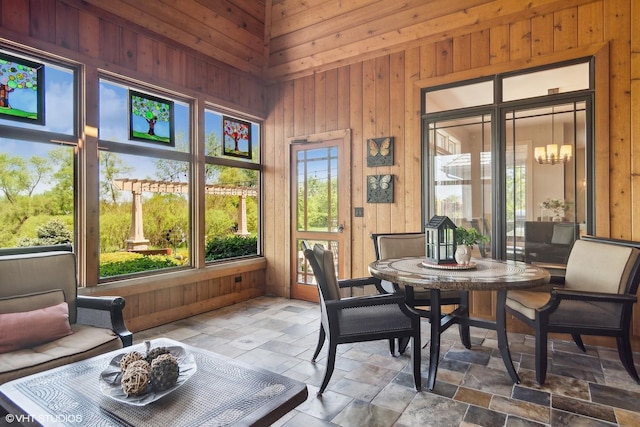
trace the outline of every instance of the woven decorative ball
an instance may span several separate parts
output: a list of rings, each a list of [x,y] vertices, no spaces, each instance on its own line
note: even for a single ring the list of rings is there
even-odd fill
[[[149,372],[151,371],[151,366],[146,360],[142,359],[141,360],[137,360],[132,362],[127,366],[127,370],[135,368],[141,368]]]
[[[140,360],[144,360],[145,358],[141,353],[134,351],[128,353],[124,355],[120,361],[120,368],[123,373],[127,368],[130,363]]]
[[[124,392],[127,396],[132,395],[138,395],[144,392],[147,386],[149,379],[149,373],[146,369],[139,367],[129,367],[124,373],[122,377],[121,384],[122,388]]]

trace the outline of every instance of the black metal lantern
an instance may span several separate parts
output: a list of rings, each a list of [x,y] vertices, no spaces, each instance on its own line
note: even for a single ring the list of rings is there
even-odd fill
[[[455,232],[456,226],[448,216],[435,216],[430,219],[425,228],[426,254],[426,258],[427,262],[435,264],[456,264],[455,257],[456,247]]]

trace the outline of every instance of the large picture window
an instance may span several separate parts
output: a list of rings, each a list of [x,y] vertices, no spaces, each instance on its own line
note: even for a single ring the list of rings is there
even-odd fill
[[[12,114],[0,114],[0,247],[38,246],[65,243],[74,244],[76,240],[75,219],[76,207],[75,174],[77,138],[76,116],[77,70],[65,64],[51,62],[43,58],[30,57],[0,49],[0,90],[2,99],[0,110],[20,109],[17,115],[26,114],[30,111],[37,115],[36,119],[14,120]],[[23,66],[38,64],[39,69],[32,73]],[[43,87],[33,88],[33,84],[43,84]]]
[[[259,166],[257,162],[259,158],[259,124],[231,118],[209,109],[205,109],[205,235],[206,239],[205,260],[209,262],[229,258],[243,257],[258,254],[259,194]],[[239,156],[235,147],[229,152],[228,140],[231,127],[229,123],[241,124],[245,130],[243,134],[252,139],[239,146],[245,155]]]
[[[105,278],[191,265],[191,239],[190,226],[191,204],[190,190],[192,183],[190,158],[187,154],[191,152],[190,105],[179,99],[166,100],[153,93],[146,94],[139,90],[133,91],[129,86],[102,78],[100,82],[100,125],[99,129],[100,149],[100,278]],[[156,141],[132,136],[129,127],[131,121],[129,117],[132,92],[138,98],[159,104],[159,99],[164,99],[164,105],[171,105],[171,114],[167,113],[165,122],[171,118],[175,127],[175,144],[149,144]],[[152,118],[160,116],[150,111],[158,109],[155,104],[146,108],[141,100],[137,105],[138,113],[144,119],[148,113]]]

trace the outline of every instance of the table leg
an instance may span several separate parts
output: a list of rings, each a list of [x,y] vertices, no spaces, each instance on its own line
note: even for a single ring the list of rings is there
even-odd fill
[[[458,324],[460,338],[462,343],[466,349],[471,349],[470,330],[468,321],[464,321]],[[461,291],[461,301],[459,306],[459,310],[464,314],[466,320],[468,320],[469,316],[469,291]]]
[[[440,299],[440,289],[430,289],[430,318],[431,332],[430,345],[429,370],[427,382],[427,386],[429,390],[433,390],[435,384],[439,359],[440,347],[441,314]]]
[[[519,384],[520,380],[518,375],[515,370],[510,353],[508,344],[506,324],[506,312],[505,307],[507,290],[503,289],[497,290],[496,321],[496,329],[498,341],[498,346],[505,366],[510,376],[515,384]]]

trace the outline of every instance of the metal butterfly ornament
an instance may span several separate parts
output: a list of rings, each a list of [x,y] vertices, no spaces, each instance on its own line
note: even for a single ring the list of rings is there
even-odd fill
[[[370,188],[373,190],[377,190],[378,188],[383,189],[388,189],[391,181],[391,175],[375,175],[373,176],[368,176]]]
[[[367,176],[367,203],[393,203],[393,175],[389,174],[382,175],[373,175]]]
[[[367,156],[367,166],[371,167],[384,166],[391,166],[394,162],[393,156],[394,138],[392,137],[384,137],[380,138],[367,139],[367,145],[366,150]]]
[[[388,156],[390,152],[390,148],[391,142],[389,137],[387,137],[378,144],[374,139],[369,139],[369,148],[370,156],[377,156],[378,154],[382,156]]]

